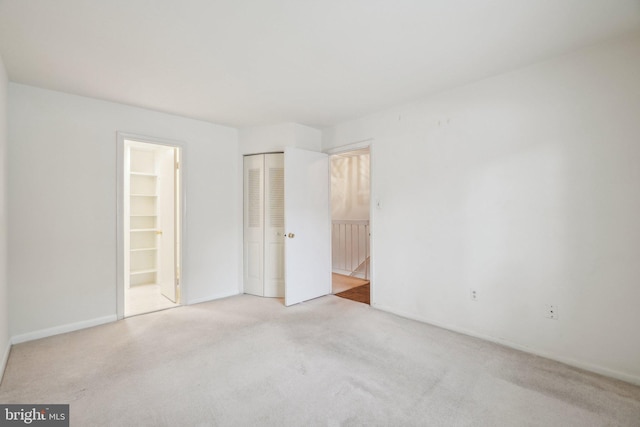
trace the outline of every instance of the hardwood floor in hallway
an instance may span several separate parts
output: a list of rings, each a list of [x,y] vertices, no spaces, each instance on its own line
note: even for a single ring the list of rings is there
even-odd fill
[[[359,278],[335,273],[332,273],[332,293],[337,294],[353,288],[369,284],[371,282],[368,280]]]

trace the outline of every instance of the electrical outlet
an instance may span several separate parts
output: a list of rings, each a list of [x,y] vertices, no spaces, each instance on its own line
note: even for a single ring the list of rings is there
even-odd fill
[[[478,299],[478,295],[476,290],[475,289],[471,289],[470,292],[470,297],[472,301],[477,301]]]
[[[545,313],[545,317],[550,318],[548,319],[553,319],[557,320],[558,318],[558,309],[557,305],[553,304],[547,304],[546,307]]]

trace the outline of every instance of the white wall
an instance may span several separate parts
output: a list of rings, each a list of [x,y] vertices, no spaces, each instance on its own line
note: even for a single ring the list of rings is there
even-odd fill
[[[269,152],[283,152],[285,147],[294,147],[314,151],[321,151],[322,137],[321,131],[317,129],[295,123],[284,123],[282,124],[244,128],[240,129],[238,134],[240,150],[241,155],[262,153]]]
[[[331,169],[331,210],[332,220],[369,220],[370,200],[370,168],[369,153],[363,154],[351,155],[334,155],[330,157]]]
[[[8,130],[7,112],[8,98],[7,94],[8,82],[7,74],[1,56],[0,58],[0,380],[8,357],[10,347],[8,290],[7,273],[7,234],[8,230],[7,223],[7,168],[6,153]]]
[[[325,131],[323,145],[326,149],[373,137],[372,178],[382,208],[372,211],[374,256],[373,299],[376,307],[520,348],[640,384],[640,285],[640,190],[640,33],[440,94],[424,100],[339,125]],[[545,304],[557,304],[559,320],[545,318]],[[470,289],[478,291],[478,301],[470,300]]]
[[[116,312],[116,132],[120,131],[183,142],[186,197],[184,264],[188,304],[237,293],[240,281],[238,247],[242,215],[237,208],[241,190],[234,178],[239,173],[237,131],[231,128],[127,106],[10,83],[9,88],[9,196],[10,200],[9,213],[9,279],[12,303],[10,313],[11,333],[18,341],[113,319]]]

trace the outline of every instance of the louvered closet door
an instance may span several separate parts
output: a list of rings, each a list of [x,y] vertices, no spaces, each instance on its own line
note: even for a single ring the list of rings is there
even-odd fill
[[[265,154],[265,170],[264,219],[264,291],[264,297],[284,297],[284,179],[284,154]]]
[[[264,185],[263,181],[264,171],[264,155],[244,156],[244,292],[252,295],[264,296],[264,224]]]

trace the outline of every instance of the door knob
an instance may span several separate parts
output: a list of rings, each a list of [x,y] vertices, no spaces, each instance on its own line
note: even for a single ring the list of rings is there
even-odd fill
[[[295,236],[295,234],[293,233],[288,233],[288,237],[290,238],[294,238]]]

